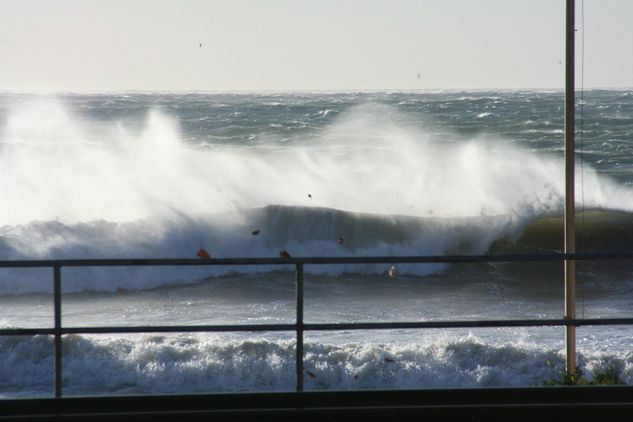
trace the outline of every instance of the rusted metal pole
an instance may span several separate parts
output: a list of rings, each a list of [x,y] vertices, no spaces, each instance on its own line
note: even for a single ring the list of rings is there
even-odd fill
[[[575,20],[575,0],[566,0],[566,50],[565,73],[565,114],[564,121],[565,143],[565,199],[564,222],[564,253],[570,254],[575,252],[575,123]],[[575,319],[575,260],[565,260],[565,319]],[[566,329],[566,363],[567,373],[571,375],[576,369],[575,326],[568,325]]]

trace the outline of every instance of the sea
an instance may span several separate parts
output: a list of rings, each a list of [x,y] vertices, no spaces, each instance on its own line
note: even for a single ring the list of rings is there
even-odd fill
[[[293,257],[350,257],[561,253],[563,246],[564,167],[563,92],[559,90],[303,92],[224,92],[0,93],[0,260],[123,258],[197,258],[201,248],[213,258],[276,258],[283,249]],[[565,366],[565,333],[562,327],[306,331],[304,390],[343,390],[537,386],[562,376]],[[305,265],[305,323],[539,319],[561,319],[564,314],[563,268],[560,262],[490,263],[348,264]],[[295,389],[295,332],[76,334],[63,336],[63,394],[67,396],[175,393],[287,391]],[[295,321],[295,266],[277,265],[166,267],[63,267],[62,272],[62,327],[158,325],[291,324]],[[633,251],[633,89],[611,89],[576,92],[576,251],[581,252]],[[0,398],[53,396],[53,336],[0,336]],[[633,318],[633,262],[618,260],[576,263],[576,313],[578,318]],[[51,268],[0,268],[0,329],[53,327],[53,276]],[[625,383],[633,383],[633,327],[627,326],[577,327],[577,363],[588,381],[599,371],[611,370]]]

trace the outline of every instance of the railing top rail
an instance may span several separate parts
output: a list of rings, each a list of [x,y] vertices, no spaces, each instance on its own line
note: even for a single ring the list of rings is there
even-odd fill
[[[301,328],[305,331],[379,330],[390,329],[445,329],[468,328],[501,328],[524,327],[591,326],[610,326],[633,325],[633,318],[593,318],[589,319],[540,319],[474,320],[414,321],[370,322],[303,323]],[[74,326],[60,328],[61,334],[120,334],[143,333],[186,333],[213,332],[263,332],[296,331],[296,323],[286,323],[284,324],[205,325],[168,325],[118,326]],[[53,335],[57,331],[53,328],[6,328],[0,330],[0,336]]]
[[[591,260],[633,259],[633,251],[622,251],[624,252],[570,253],[515,254],[481,255],[439,255],[417,256],[361,256],[339,257],[304,257],[282,258],[259,257],[247,258],[212,258],[208,259],[192,258],[135,258],[113,259],[70,259],[48,260],[0,260],[0,267],[8,268],[25,267],[53,267],[58,266],[65,267],[112,266],[200,266],[253,265],[308,264],[312,265],[325,264],[378,264],[429,263],[458,263],[544,261]]]

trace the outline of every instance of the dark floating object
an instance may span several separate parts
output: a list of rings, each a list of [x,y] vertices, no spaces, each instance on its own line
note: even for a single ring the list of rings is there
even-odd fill
[[[355,374],[354,377],[355,380],[357,380],[359,376],[358,374]]]
[[[311,194],[310,194],[308,194],[308,198],[310,198],[311,200],[312,196]]]
[[[394,360],[386,357],[385,359],[384,357],[384,361],[388,363],[394,363]]]
[[[201,248],[197,251],[197,256],[204,259],[208,259],[212,257],[210,255],[205,249]]]
[[[340,246],[341,245],[344,243],[344,237],[342,236],[340,236],[337,242]]]
[[[304,372],[308,375],[313,378],[316,378],[316,375],[310,371],[304,369]]]
[[[289,253],[285,250],[283,250],[279,252],[279,256],[282,258],[289,258],[291,257]]]
[[[252,233],[252,235],[258,235],[260,234],[260,230],[258,228],[256,231],[255,229]]]

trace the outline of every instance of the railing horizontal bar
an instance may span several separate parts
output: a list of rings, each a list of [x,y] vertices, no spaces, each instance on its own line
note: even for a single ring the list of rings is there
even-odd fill
[[[58,265],[62,267],[115,266],[214,266],[237,265],[254,265],[309,264],[313,265],[324,264],[371,264],[388,263],[392,264],[403,263],[454,263],[543,261],[590,260],[633,259],[633,251],[629,252],[583,253],[513,254],[491,255],[449,255],[427,256],[403,256],[337,257],[258,258],[240,258],[182,259],[167,258],[145,259],[77,259],[55,260],[0,260],[0,267],[49,267]]]
[[[532,327],[555,326],[591,326],[620,325],[633,325],[633,318],[619,318],[617,319],[575,319],[571,320],[557,319],[515,320],[484,320],[440,321],[405,322],[379,323],[332,323],[314,324],[306,323],[303,329],[314,331],[351,330],[395,329],[444,328],[483,328],[506,327]]]
[[[183,332],[250,332],[273,331],[292,331],[296,329],[295,324],[253,324],[251,325],[215,325],[193,326],[136,326],[124,327],[120,326],[100,327],[70,327],[62,329],[65,334],[94,334],[117,333],[160,333]]]
[[[127,327],[123,326],[83,327],[69,327],[60,329],[63,335],[70,334],[102,334],[115,333],[119,334],[128,333],[160,333],[183,332],[249,332],[272,331],[294,331],[297,327],[293,324],[263,325],[216,325],[194,326],[131,326]],[[51,328],[39,328],[28,329],[16,328],[14,329],[0,329],[0,336],[52,335],[56,332]]]
[[[533,327],[554,326],[602,326],[633,325],[633,318],[612,318],[608,319],[597,318],[593,319],[535,319],[513,320],[477,320],[443,321],[395,322],[357,323],[308,323],[303,325],[304,331],[370,330],[387,329],[457,328]],[[186,332],[249,332],[272,331],[296,331],[296,324],[253,324],[247,325],[165,326],[93,327],[72,327],[62,328],[62,334],[153,333]],[[0,329],[0,336],[41,335],[54,335],[54,328],[41,328],[25,329],[17,328],[15,329]]]
[[[52,328],[10,328],[6,329],[0,329],[0,336],[22,336],[45,335],[54,335],[56,329]]]

